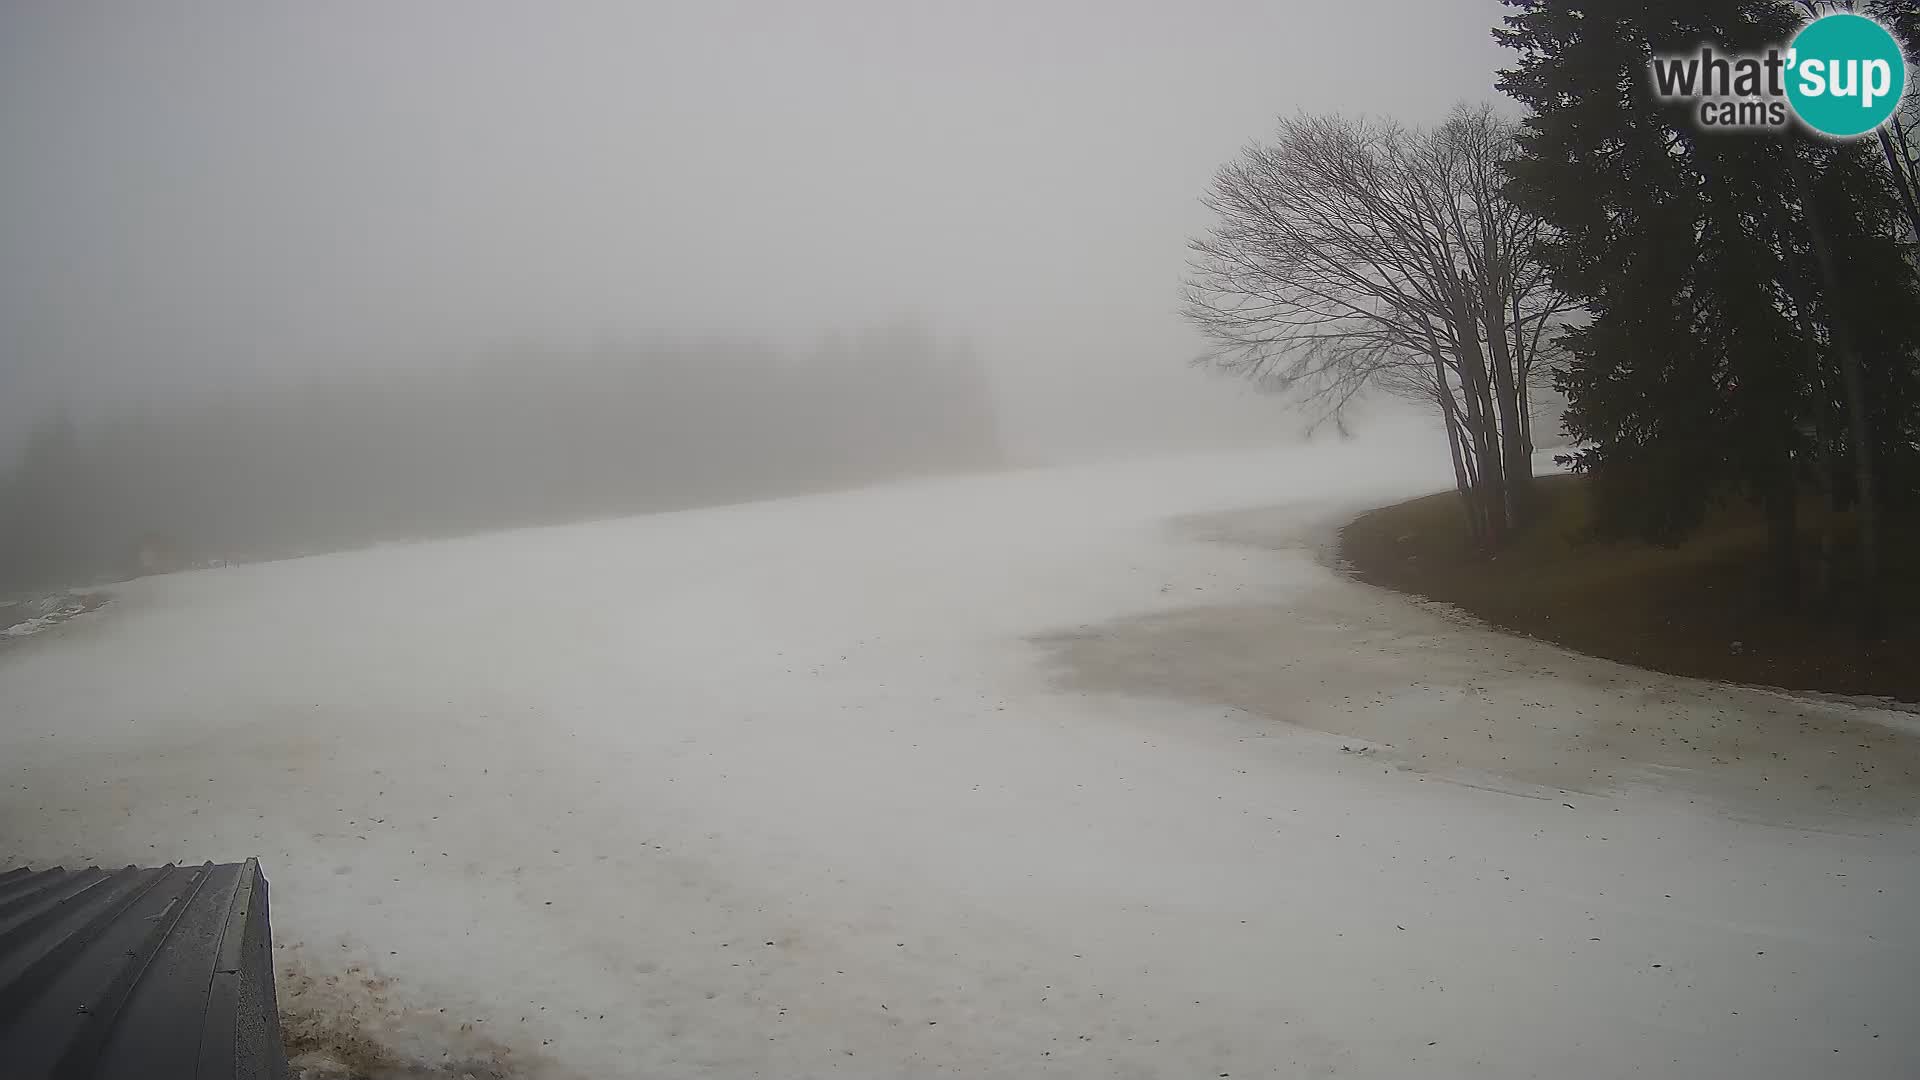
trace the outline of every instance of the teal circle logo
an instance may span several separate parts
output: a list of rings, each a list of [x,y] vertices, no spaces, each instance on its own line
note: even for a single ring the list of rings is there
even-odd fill
[[[1887,121],[1899,106],[1906,88],[1907,70],[1901,46],[1891,33],[1874,20],[1853,13],[1834,13],[1809,22],[1796,36],[1790,46],[1787,96],[1798,118],[1817,132],[1837,138],[1850,138],[1870,133]]]

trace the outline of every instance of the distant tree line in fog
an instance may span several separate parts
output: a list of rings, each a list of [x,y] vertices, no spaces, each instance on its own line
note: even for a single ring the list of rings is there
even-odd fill
[[[830,338],[809,351],[721,341],[608,345],[568,350],[503,350],[456,369],[339,375],[292,386],[242,385],[225,394],[77,422],[61,411],[39,422],[0,490],[0,592],[124,578],[149,570],[334,550],[382,541],[685,507],[846,486],[904,475],[992,466],[1001,460],[990,388],[972,353],[909,325]]]

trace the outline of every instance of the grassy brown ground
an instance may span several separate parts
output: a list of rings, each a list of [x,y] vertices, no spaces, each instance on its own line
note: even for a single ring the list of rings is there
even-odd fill
[[[1581,477],[1553,476],[1539,481],[1544,510],[1536,524],[1493,559],[1479,554],[1469,542],[1459,497],[1450,491],[1371,511],[1342,530],[1340,551],[1359,579],[1450,604],[1502,629],[1548,640],[1582,652],[1668,673],[1797,690],[1882,696],[1920,703],[1920,570],[1908,554],[1920,550],[1920,522],[1895,523],[1883,542],[1889,565],[1883,592],[1891,624],[1884,640],[1864,645],[1855,632],[1843,604],[1809,585],[1809,598],[1798,616],[1783,612],[1769,584],[1763,522],[1745,506],[1722,507],[1688,543],[1670,550],[1632,542],[1604,542],[1588,537],[1588,496]],[[1833,598],[1846,595],[1852,553],[1843,534],[1834,556]],[[1818,547],[1818,522],[1807,522],[1805,541],[1808,556]]]

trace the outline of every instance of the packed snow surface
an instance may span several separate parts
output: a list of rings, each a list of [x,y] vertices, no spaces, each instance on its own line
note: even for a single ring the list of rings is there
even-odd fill
[[[975,476],[180,574],[126,584],[108,606],[0,647],[0,863],[143,864],[259,856],[270,879],[282,1005],[303,1060],[552,1077],[1891,1077],[1920,1075],[1920,854],[1911,717],[1654,675],[1473,627],[1444,611],[1341,578],[1326,540],[1350,513],[1448,483],[1444,446],[1411,434],[1389,445],[1344,443]]]

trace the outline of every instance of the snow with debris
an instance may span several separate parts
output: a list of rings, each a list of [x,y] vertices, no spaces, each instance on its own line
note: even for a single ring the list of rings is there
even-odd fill
[[[0,635],[7,637],[24,637],[44,630],[64,620],[56,614],[33,616],[0,628]]]
[[[305,1059],[404,1060],[519,1076],[590,1077],[1887,1077],[1919,1075],[1920,865],[1910,735],[1857,707],[1650,675],[1477,629],[1431,607],[1343,579],[1327,565],[1327,533],[1353,511],[1449,483],[1444,444],[1412,432],[1398,439],[976,476],[172,575],[123,585],[112,605],[0,650],[0,860],[35,864],[260,858],[270,879],[283,1009]]]
[[[99,596],[67,594],[61,594],[18,602],[0,604],[0,638],[20,638],[36,634],[96,607],[101,601]]]

